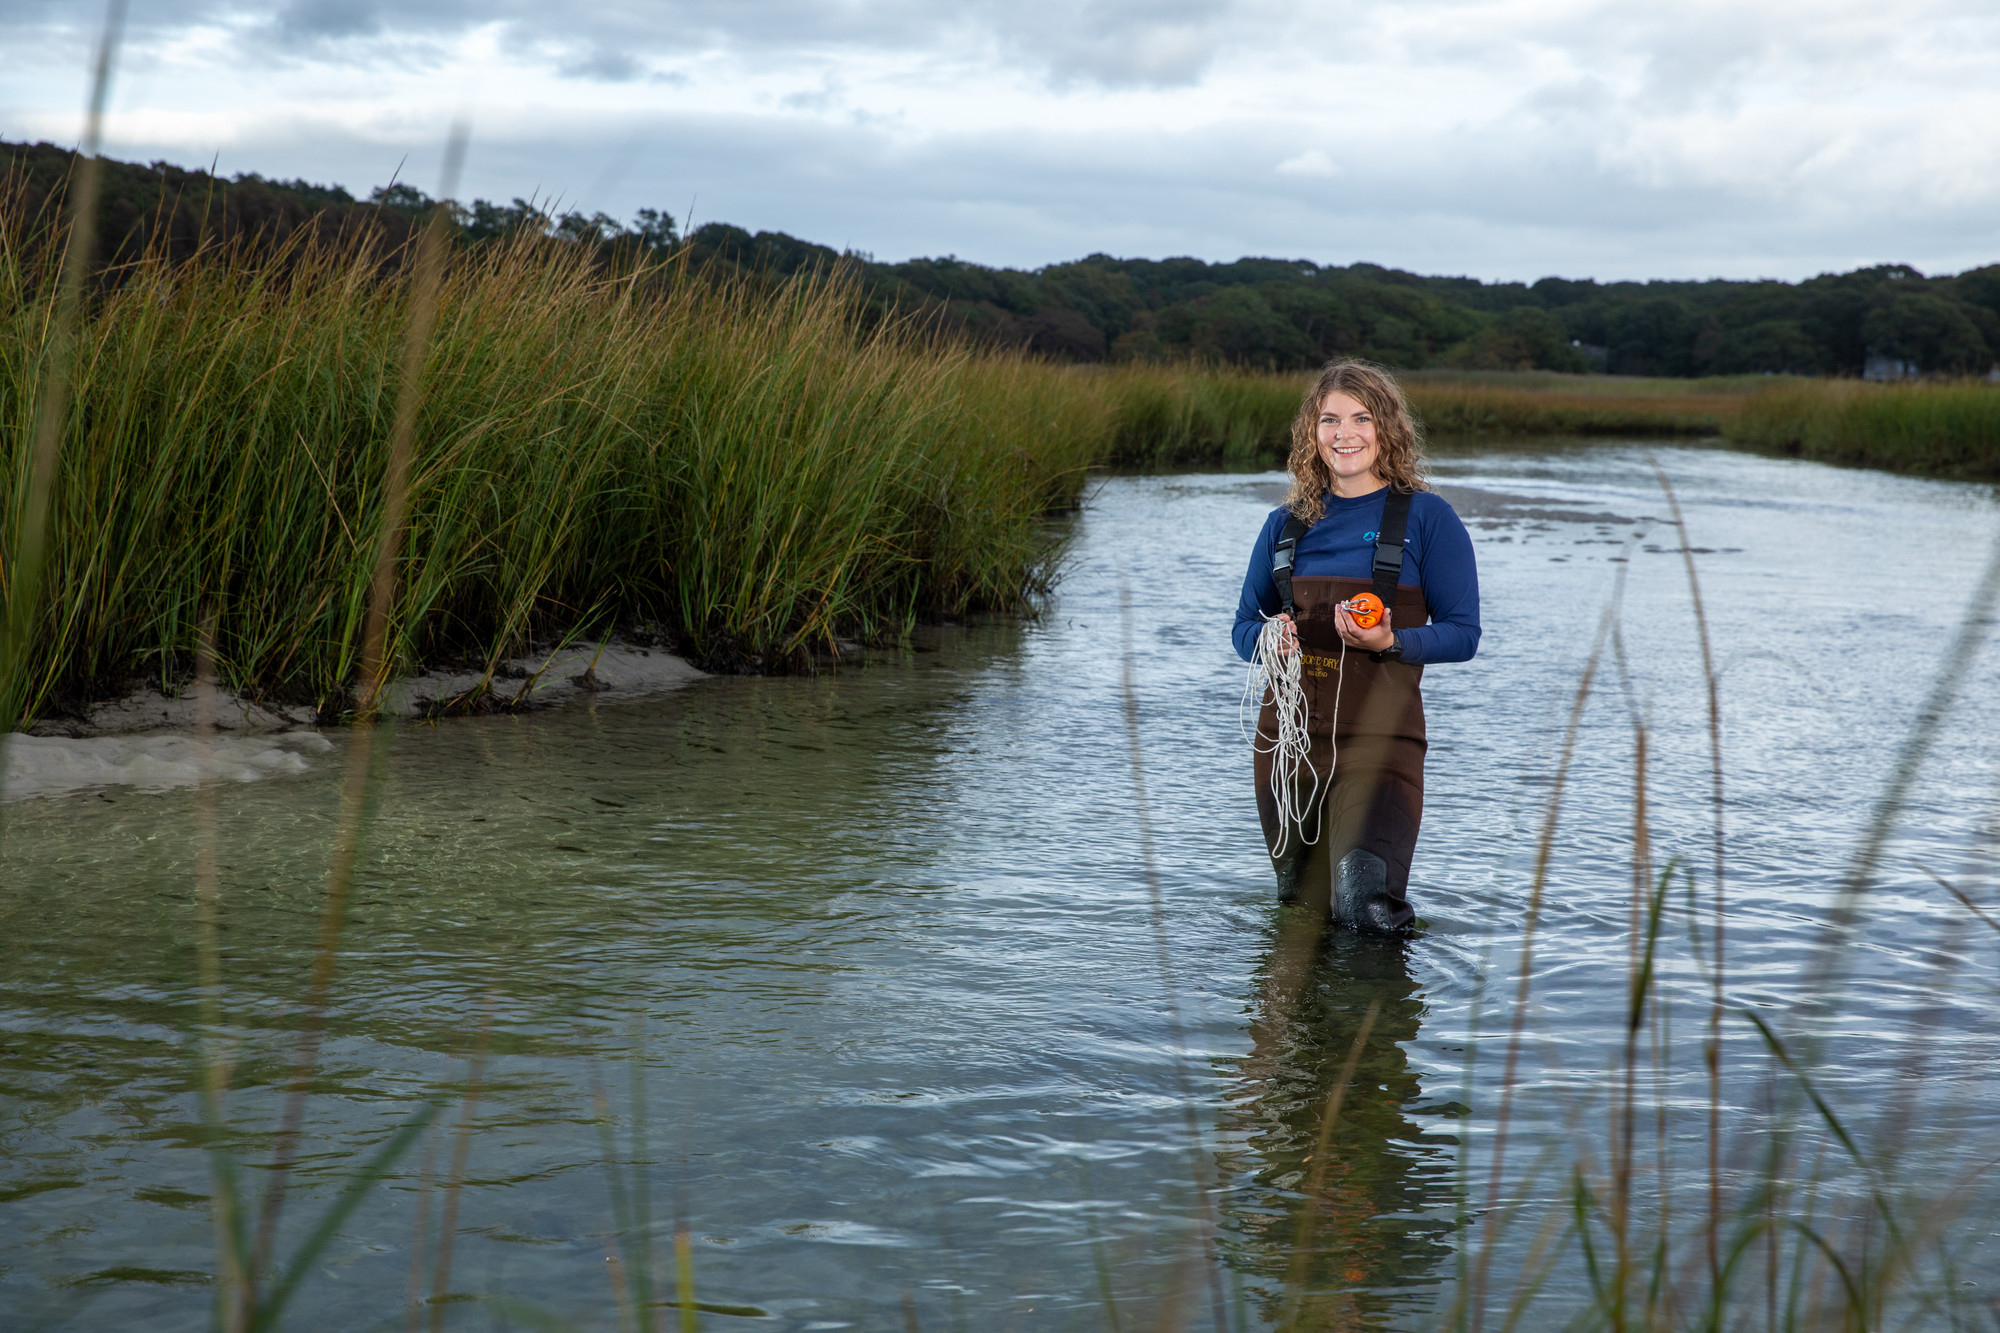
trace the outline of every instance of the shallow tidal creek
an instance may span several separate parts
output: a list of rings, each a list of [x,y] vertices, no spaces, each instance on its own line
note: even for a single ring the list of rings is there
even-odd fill
[[[1632,936],[1635,718],[1647,725],[1650,864],[1692,871],[1668,893],[1645,1096],[1644,1208],[1672,1200],[1675,1230],[1705,1203],[1713,842],[1706,694],[1683,556],[1651,459],[1671,478],[1685,513],[1720,673],[1728,862],[1721,1188],[1736,1191],[1783,1108],[1766,1045],[1741,1009],[1790,1023],[1826,953],[1827,911],[1974,592],[2000,524],[1993,490],[1707,449],[1607,443],[1444,454],[1435,475],[1478,543],[1486,635],[1476,661],[1428,669],[1429,787],[1411,895],[1425,928],[1407,944],[1332,939],[1291,976],[1274,953],[1284,925],[1256,824],[1229,627],[1252,537],[1283,491],[1277,474],[1107,478],[1077,519],[1068,573],[1040,618],[925,631],[911,649],[804,678],[711,678],[651,700],[399,729],[374,792],[278,1252],[289,1255],[358,1167],[426,1097],[445,1110],[341,1228],[299,1288],[296,1328],[398,1328],[431,1287],[457,1129],[470,1104],[448,1325],[498,1328],[530,1306],[578,1328],[619,1327],[618,1280],[650,1242],[653,1299],[672,1301],[675,1236],[684,1233],[707,1329],[1040,1329],[1277,1324],[1297,1296],[1317,1327],[1429,1327],[1472,1291],[1501,1311],[1547,1252],[1547,1321],[1588,1303],[1573,1244],[1537,1245],[1544,1212],[1567,1208],[1577,1163],[1598,1172],[1625,1030]],[[11,1328],[202,1330],[213,1322],[212,1139],[262,1188],[307,988],[350,741],[294,772],[179,791],[92,790],[0,808],[0,1320]],[[1827,1007],[1813,1014],[1820,1089],[1863,1139],[1894,1131],[1906,1141],[1898,1189],[1930,1187],[1999,1149],[2000,944],[1922,866],[1993,907],[2000,645],[1989,644],[1965,677],[1910,788]],[[1514,1075],[1504,1189],[1493,1191],[1493,1142],[1537,851],[1579,678],[1623,586],[1561,795]],[[208,851],[220,906],[220,1033],[204,1045],[195,889]],[[2000,1185],[1957,1200],[1953,1282],[1989,1280]],[[224,1124],[206,1124],[197,1090],[218,1050],[232,1063]],[[1140,806],[1125,714],[1128,669],[1145,787]],[[1829,1158],[1827,1212],[1852,1202]]]

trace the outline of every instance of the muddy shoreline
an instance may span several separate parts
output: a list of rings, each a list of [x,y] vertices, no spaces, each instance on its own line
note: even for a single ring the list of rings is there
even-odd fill
[[[498,665],[486,690],[488,702],[480,700],[482,676],[478,671],[426,668],[391,682],[385,694],[384,713],[396,718],[432,718],[509,709],[558,707],[584,700],[633,698],[675,690],[707,674],[666,650],[615,640],[605,643],[580,642],[550,654],[510,658]],[[78,740],[162,732],[193,732],[207,721],[219,733],[248,735],[320,728],[319,714],[311,704],[285,705],[259,702],[224,691],[216,693],[209,719],[191,687],[170,694],[149,686],[90,704],[78,713],[42,718],[20,731],[29,736]]]
[[[170,695],[149,686],[89,705],[79,713],[45,718],[0,740],[0,799],[13,800],[119,788],[159,790],[210,781],[245,781],[306,771],[312,758],[333,748],[312,705],[265,705],[224,691],[203,702],[191,687]],[[552,653],[502,662],[489,683],[476,671],[426,670],[390,683],[384,712],[393,719],[410,720],[643,699],[679,689],[707,674],[670,652],[616,640],[606,643],[578,643]]]

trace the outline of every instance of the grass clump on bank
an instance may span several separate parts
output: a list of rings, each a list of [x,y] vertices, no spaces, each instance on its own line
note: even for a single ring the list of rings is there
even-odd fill
[[[1743,376],[1693,381],[1553,373],[1397,371],[1410,402],[1428,432],[1435,435],[1577,435],[1672,436],[1715,435],[1727,429],[1768,376]],[[1125,365],[1097,371],[1116,411],[1115,459],[1141,465],[1199,462],[1269,462],[1282,459],[1307,376],[1196,365]]]
[[[1592,435],[1712,435],[1722,432],[1742,409],[1752,388],[1769,382],[1764,376],[1693,380],[1535,373],[1485,373],[1414,372],[1402,376],[1411,404],[1433,434]]]
[[[1112,427],[1109,402],[1074,373],[1015,357],[935,345],[905,325],[863,329],[849,285],[825,274],[758,291],[662,269],[612,273],[576,247],[529,236],[455,257],[443,277],[422,371],[408,510],[388,637],[393,662],[500,659],[539,638],[639,621],[664,624],[685,652],[711,666],[785,666],[833,635],[888,633],[916,616],[1016,606],[1048,577],[1051,550],[1040,516],[1076,501],[1085,466],[1103,455]],[[83,314],[47,536],[44,596],[16,685],[26,717],[143,675],[183,675],[203,623],[214,620],[217,674],[230,689],[338,710],[355,681],[413,281],[363,236],[325,245],[308,237],[262,261],[228,250],[177,263],[147,257],[113,275]],[[57,247],[18,213],[0,222],[0,415],[11,424],[0,498],[15,548],[37,395],[47,391]]]
[[[1412,407],[1428,432],[1436,436],[1495,435],[1711,436],[1730,430],[1756,392],[1772,384],[1769,376],[1741,376],[1692,380],[1523,372],[1397,371]],[[1308,376],[1197,365],[1124,365],[1096,371],[1117,413],[1113,456],[1121,462],[1143,465],[1200,462],[1269,462],[1282,459],[1289,447],[1289,430]]]
[[[1926,475],[1973,480],[2000,480],[2000,388],[1980,382],[1877,384],[1822,379],[1775,386],[1751,397],[1729,431],[1732,442],[1823,461],[1869,466]]]
[[[1111,457],[1121,463],[1149,466],[1198,462],[1249,463],[1283,457],[1290,445],[1290,426],[1309,378],[1301,375],[1206,366],[1127,363],[1090,372],[1114,415]]]
[[[1854,380],[1754,375],[1685,380],[1523,373],[1408,372],[1401,376],[1413,407],[1433,434],[1722,435],[1730,444],[1913,474],[1977,480],[2000,479],[2000,387],[1967,381],[1878,384]]]

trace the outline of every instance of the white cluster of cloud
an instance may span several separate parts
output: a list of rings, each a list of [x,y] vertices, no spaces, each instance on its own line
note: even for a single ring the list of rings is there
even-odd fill
[[[1967,0],[1698,0],[1666,7],[1595,0],[766,0],[538,0],[294,0],[275,9],[209,0],[134,0],[109,127],[113,153],[371,186],[395,172],[427,184],[452,118],[469,118],[474,142],[464,193],[504,198],[533,191],[624,217],[647,204],[868,250],[883,258],[949,253],[1033,266],[1093,252],[1226,259],[1249,253],[1505,277],[1785,276],[1894,260],[1939,272],[2000,259],[2000,146],[1987,130],[2000,110],[2000,8]],[[0,0],[15,60],[0,101],[0,137],[76,138],[95,17],[72,0]]]

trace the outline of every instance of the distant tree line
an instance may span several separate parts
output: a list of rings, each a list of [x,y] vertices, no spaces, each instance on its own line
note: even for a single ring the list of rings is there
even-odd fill
[[[1933,279],[1906,265],[1884,265],[1803,281],[1611,282],[1546,278],[1530,284],[1424,276],[1367,263],[1324,267],[1308,261],[1249,258],[1215,265],[1196,259],[1119,259],[1100,254],[1034,271],[992,268],[949,257],[883,265],[859,256],[872,295],[890,304],[934,309],[949,326],[974,336],[1077,361],[1195,357],[1277,369],[1312,367],[1338,355],[1357,355],[1405,368],[1530,369],[1684,377],[1741,373],[1861,374],[1872,356],[1916,375],[1984,374],[2000,360],[2000,264]],[[788,272],[840,261],[837,252],[787,236],[710,223],[687,238],[697,254],[748,270]]]
[[[1309,367],[1337,355],[1358,355],[1406,368],[1531,369],[1671,376],[1758,373],[1861,375],[1866,369],[1935,376],[1983,374],[2000,362],[2000,264],[1932,278],[1906,265],[1888,264],[1806,280],[1602,282],[1549,277],[1530,284],[1424,276],[1368,263],[1327,267],[1303,260],[1118,259],[1101,254],[1032,271],[989,267],[950,257],[888,264],[784,235],[709,222],[683,237],[670,213],[646,208],[629,223],[516,198],[504,206],[481,200],[447,204],[466,245],[523,232],[617,254],[686,256],[692,269],[767,279],[844,266],[856,274],[873,312],[909,311],[951,334],[1073,361],[1194,358],[1278,369]],[[337,186],[109,162],[100,225],[102,258],[112,261],[156,243],[181,257],[216,239],[277,243],[307,228],[331,237],[364,225],[399,243],[435,204],[406,182],[379,188],[363,201]],[[0,144],[0,166],[12,179],[11,197],[43,210],[60,197],[73,154],[51,145]]]

